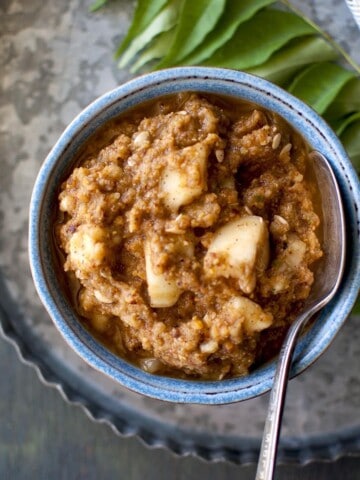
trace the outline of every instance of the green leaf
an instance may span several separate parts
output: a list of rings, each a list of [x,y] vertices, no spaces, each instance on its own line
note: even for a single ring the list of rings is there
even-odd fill
[[[181,10],[175,37],[174,41],[167,54],[157,68],[161,68],[176,64],[197,47],[216,24],[224,9],[226,0],[184,0],[183,7]]]
[[[115,58],[118,58],[126,49],[130,44],[134,38],[141,34],[161,10],[168,2],[168,0],[138,0],[134,14],[133,20],[127,34],[118,48],[115,54]]]
[[[355,74],[334,63],[325,62],[321,62],[307,68],[296,77],[289,88],[290,92],[310,105],[320,114],[323,114],[328,107],[342,88],[350,79],[354,78]]]
[[[98,10],[104,6],[107,2],[109,0],[96,0],[95,2],[90,5],[89,10],[92,12],[94,12]]]
[[[141,53],[136,61],[132,66],[130,70],[132,74],[133,73],[138,72],[143,66],[152,61],[161,59],[167,52],[170,44],[172,43],[174,36],[175,30],[174,28],[170,30],[162,33],[155,38],[151,43],[148,48]]]
[[[274,3],[274,0],[228,0],[226,6],[225,10],[219,20],[215,28],[207,35],[202,44],[197,47],[192,53],[183,59],[182,64],[195,65],[208,58],[220,47],[226,43],[234,34],[240,24],[249,19],[259,10],[267,5]]]
[[[299,36],[306,35],[314,33],[314,29],[307,23],[295,14],[273,9],[268,9],[258,12],[253,18],[242,24],[231,40],[229,41],[202,64],[220,67],[243,69],[247,69],[259,65],[267,60],[276,51],[286,44],[290,40]]]
[[[336,133],[340,136],[348,126],[352,123],[357,120],[360,120],[360,111],[359,111],[342,118],[335,121],[330,122],[330,124]]]
[[[360,297],[358,297],[352,311],[353,316],[354,315],[360,315]]]
[[[333,46],[342,58],[342,60],[346,61],[348,65],[352,67],[352,69],[360,75],[360,67],[350,56],[342,47],[339,43],[335,42],[332,38],[327,32],[323,30],[310,18],[303,13],[300,9],[295,6],[291,0],[278,0],[283,4],[291,11],[303,19],[314,28],[315,31],[333,45]]]
[[[360,175],[360,121],[355,121],[348,126],[344,131],[340,137],[341,140],[355,168]]]
[[[333,60],[337,58],[337,54],[333,47],[321,37],[317,36],[311,36],[309,37],[301,37],[293,40],[280,50],[274,53],[268,61],[254,68],[248,70],[248,72],[260,76],[280,85],[284,85],[300,70],[309,64],[322,61]]]
[[[153,20],[142,32],[142,33],[136,36],[124,53],[119,63],[119,67],[124,67],[129,64],[132,59],[154,38],[161,33],[169,30],[175,26],[177,22],[178,13],[181,2],[180,0],[172,0]]]
[[[335,99],[326,111],[325,114],[327,119],[336,119],[344,116],[348,114],[356,111],[360,111],[360,78],[353,78],[343,87]]]

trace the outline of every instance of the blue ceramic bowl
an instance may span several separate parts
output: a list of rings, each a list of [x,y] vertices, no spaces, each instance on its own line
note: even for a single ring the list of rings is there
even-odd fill
[[[52,248],[53,212],[56,204],[59,185],[67,174],[78,150],[93,132],[109,120],[136,105],[163,95],[184,91],[199,91],[230,96],[251,101],[278,113],[303,135],[307,142],[326,156],[331,164],[339,183],[343,199],[347,226],[347,262],[342,284],[335,298],[322,312],[319,318],[298,343],[291,376],[299,374],[317,359],[331,343],[350,312],[359,290],[360,278],[360,248],[359,235],[360,213],[360,190],[358,178],[339,140],[326,123],[309,107],[283,90],[263,79],[240,72],[213,68],[185,67],[160,71],[137,78],[100,97],[79,114],[64,132],[46,159],[39,173],[33,192],[30,209],[30,259],[33,277],[39,295],[55,324],[70,346],[89,364],[130,389],[145,395],[167,401],[209,404],[221,404],[249,399],[270,390],[275,369],[275,362],[271,362],[243,377],[211,382],[182,380],[149,374],[113,354],[93,338],[81,324],[63,292],[56,269]]]

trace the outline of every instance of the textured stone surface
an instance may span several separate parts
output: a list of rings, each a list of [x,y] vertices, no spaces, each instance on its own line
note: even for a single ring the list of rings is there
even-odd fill
[[[230,446],[234,443],[234,436],[258,438],[261,434],[268,400],[266,396],[240,404],[219,407],[167,405],[128,392],[93,370],[80,360],[65,344],[38,300],[31,280],[27,255],[27,230],[28,208],[32,187],[39,168],[47,153],[69,121],[85,106],[99,95],[130,78],[129,72],[118,70],[111,54],[126,30],[133,7],[132,3],[125,0],[114,2],[96,14],[88,13],[89,2],[73,0],[47,1],[7,0],[0,3],[0,166],[0,270],[13,301],[19,309],[21,315],[15,326],[20,337],[31,343],[31,348],[45,359],[58,376],[65,377],[77,388],[85,389],[115,416],[120,415],[124,405],[142,414],[145,419],[160,425],[180,426],[191,436],[192,432],[222,434]],[[333,431],[340,432],[349,427],[359,426],[360,390],[358,363],[360,352],[360,335],[355,319],[350,319],[328,352],[304,375],[292,381],[289,390],[283,429],[283,435],[305,440],[311,435],[323,435]],[[359,32],[344,3],[334,0],[322,0],[303,2],[296,2],[307,14],[320,23],[360,62],[360,43]]]

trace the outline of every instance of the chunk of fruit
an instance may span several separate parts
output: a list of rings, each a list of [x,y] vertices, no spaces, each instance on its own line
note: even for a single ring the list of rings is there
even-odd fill
[[[182,206],[190,203],[204,191],[206,190],[207,182],[206,173],[207,175],[207,160],[209,152],[208,146],[201,143],[196,144],[181,150],[176,157],[171,159],[171,162],[165,167],[160,184],[160,189],[163,194],[165,204],[170,210],[176,212]]]
[[[176,285],[176,281],[167,279],[164,274],[159,274],[154,272],[151,245],[148,240],[145,244],[145,257],[146,275],[148,291],[151,307],[158,308],[171,307],[176,303],[180,295],[181,291]]]
[[[268,231],[264,221],[260,216],[248,215],[236,219],[221,227],[214,235],[204,259],[204,269],[209,277],[215,277],[222,276],[226,278],[238,278],[240,287],[243,292],[248,294],[252,292],[256,285],[256,279],[257,275],[266,269],[269,261],[269,242]]]

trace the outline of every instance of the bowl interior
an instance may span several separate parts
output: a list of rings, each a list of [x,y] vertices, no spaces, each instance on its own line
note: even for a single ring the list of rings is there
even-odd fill
[[[271,386],[274,373],[274,362],[263,365],[246,376],[214,382],[182,380],[148,374],[111,353],[93,338],[78,320],[62,288],[56,269],[53,248],[53,219],[59,186],[70,170],[78,150],[95,131],[106,122],[134,106],[157,97],[182,91],[198,91],[241,98],[258,104],[281,115],[298,131],[312,147],[325,155],[329,161],[337,178],[343,199],[347,227],[347,261],[344,278],[337,294],[328,306],[324,308],[316,321],[299,341],[295,353],[292,375],[297,375],[314,362],[329,345],[349,313],[358,291],[360,282],[359,222],[360,196],[358,179],[338,139],[325,122],[311,109],[281,89],[260,78],[229,70],[187,67],[161,71],[138,78],[121,86],[98,99],[83,111],[67,128],[43,164],[34,188],[30,210],[30,261],[36,287],[43,302],[56,325],[67,341],[83,359],[96,368],[133,390],[146,395],[168,401],[217,404],[244,400],[266,392]]]

